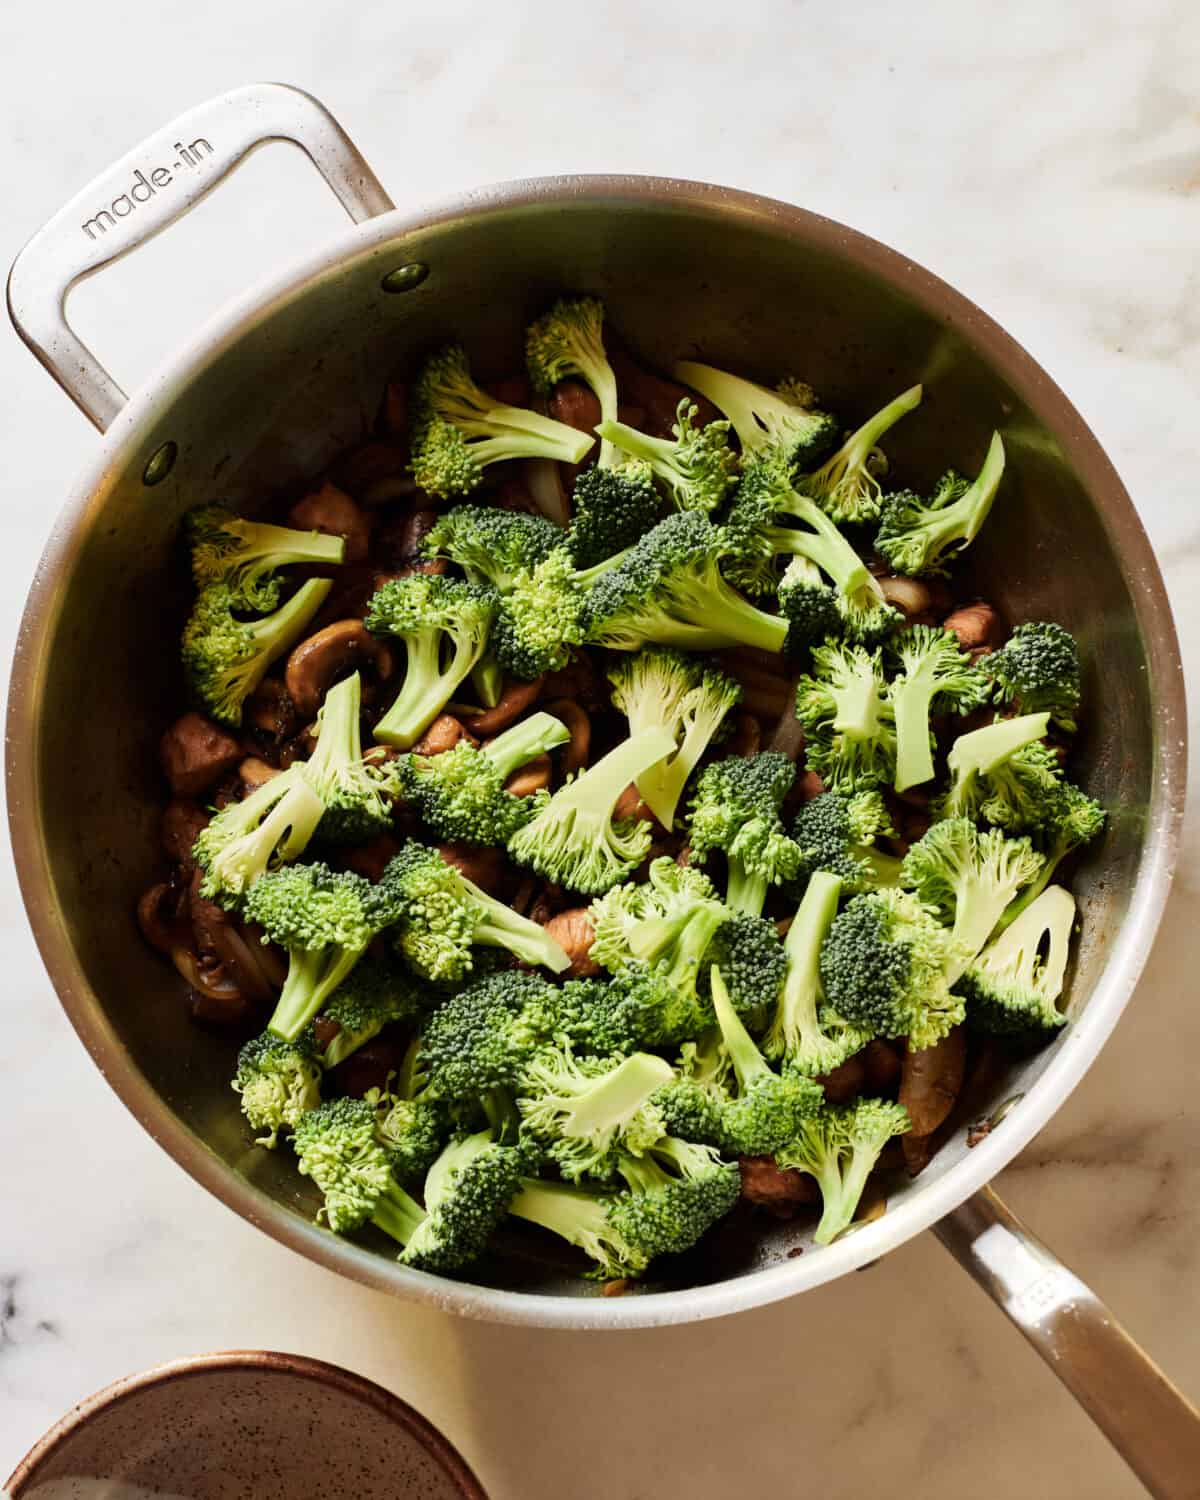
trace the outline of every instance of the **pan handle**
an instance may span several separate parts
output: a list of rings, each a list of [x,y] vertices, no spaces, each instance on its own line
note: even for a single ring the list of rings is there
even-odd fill
[[[28,242],[13,264],[8,283],[8,310],[18,333],[37,358],[96,427],[105,431],[127,400],[126,395],[70,327],[65,316],[66,298],[75,284],[146,242],[185,214],[256,149],[271,141],[286,141],[301,147],[356,224],[394,208],[391,199],[345,132],[319,101],[302,90],[265,82],[236,89],[186,112],[142,142],[79,193]]]
[[[1137,1475],[1150,1494],[1161,1500],[1197,1500],[1200,1495],[1200,1411],[1181,1393],[1117,1321],[1104,1303],[1036,1238],[990,1189],[984,1188],[935,1225],[935,1233],[964,1269],[987,1291],[1055,1372]]]

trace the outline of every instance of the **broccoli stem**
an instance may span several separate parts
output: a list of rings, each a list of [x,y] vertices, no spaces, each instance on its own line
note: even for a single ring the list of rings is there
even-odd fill
[[[576,804],[588,810],[601,811],[611,810],[627,786],[644,771],[672,752],[675,747],[675,739],[666,728],[651,727],[629,737],[606,755],[592,767],[556,793],[553,801],[563,804]]]
[[[602,1267],[617,1275],[619,1236],[608,1221],[606,1199],[588,1191],[561,1183],[527,1178],[522,1180],[521,1190],[509,1204],[509,1212],[514,1216],[538,1225],[582,1250]]]
[[[783,990],[772,1025],[764,1042],[764,1049],[768,1055],[781,1056],[816,1053],[826,1042],[818,1021],[818,1006],[823,995],[819,967],[821,945],[837,913],[842,886],[840,877],[818,870],[811,877],[784,942],[784,949],[788,964]]]
[[[924,388],[919,384],[903,392],[877,412],[850,435],[838,450],[816,473],[818,477],[839,476],[847,470],[861,469],[876,444],[900,418],[920,405]]]
[[[987,776],[1021,749],[1043,738],[1047,732],[1050,718],[1047,712],[1005,719],[958,737],[950,750],[947,763],[952,773],[958,776],[967,773]]]
[[[359,949],[337,947],[312,950],[293,949],[289,951],[289,969],[278,1001],[267,1030],[287,1041],[294,1041],[321,1009],[325,1002],[350,973],[361,955]]]
[[[812,528],[811,532],[785,526],[767,527],[766,535],[774,550],[801,556],[818,566],[843,592],[850,593],[873,581],[866,565],[835,524],[815,502],[793,490],[786,504],[787,514],[802,520]]]
[[[674,1071],[665,1060],[648,1053],[638,1052],[628,1057],[617,1067],[586,1088],[563,1114],[562,1134],[570,1137],[585,1138],[625,1125],[657,1089],[674,1080]]]
[[[500,947],[512,953],[524,963],[543,966],[558,974],[570,967],[571,959],[564,949],[542,926],[519,914],[489,895],[464,876],[461,881],[483,916],[472,937],[473,944],[483,946]]]
[[[370,1216],[372,1223],[403,1245],[407,1243],[427,1217],[425,1210],[397,1183],[393,1182],[379,1198]]]
[[[892,699],[897,740],[897,755],[894,785],[898,793],[933,779],[935,772],[932,752],[929,719],[933,699],[937,690],[931,658],[927,655],[914,673],[907,673],[892,685]]]
[[[260,671],[251,686],[256,686],[268,665],[292,645],[298,639],[323,602],[332,587],[332,581],[328,579],[310,579],[304,583],[288,601],[269,615],[248,623],[244,626],[254,641],[254,664]]]
[[[749,915],[761,916],[765,904],[769,883],[765,876],[750,873],[740,859],[730,856],[728,863],[728,876],[726,896],[726,904],[734,910]]]
[[[330,688],[325,697],[320,714],[316,748],[306,764],[306,772],[317,787],[336,777],[343,767],[361,760],[362,754],[360,721],[361,701],[361,678],[356,672]]]
[[[867,1180],[879,1156],[879,1148],[873,1144],[855,1141],[851,1143],[849,1161],[838,1175],[838,1183],[828,1193],[823,1178],[818,1177],[823,1199],[823,1215],[814,1234],[814,1243],[828,1244],[850,1224],[863,1194]]]
[[[711,972],[710,984],[713,1007],[722,1036],[736,1075],[740,1090],[744,1091],[754,1079],[771,1073],[771,1069],[734,1008],[729,993],[719,969],[714,967]]]
[[[705,901],[684,912],[669,916],[643,919],[634,924],[629,934],[629,947],[634,956],[650,964],[656,964],[670,953],[670,977],[677,983],[693,982],[705,954],[715,934],[728,918],[728,911],[716,901]]]
[[[494,766],[502,781],[507,781],[512,774],[530,761],[566,742],[570,737],[569,732],[561,720],[546,712],[539,712],[507,729],[488,745],[483,746],[481,752]]]
[[[479,661],[472,670],[471,679],[483,708],[493,708],[498,704],[503,688],[503,669],[492,654],[488,651]]]
[[[399,694],[375,728],[374,736],[377,741],[406,750],[416,742],[436,717],[470,671],[476,658],[475,646],[465,640],[454,639],[451,659],[444,669],[440,665],[443,632],[439,627],[404,634],[407,657],[404,681]]]
[[[1056,839],[1047,854],[1041,870],[1035,879],[1026,887],[1007,905],[996,924],[994,932],[997,936],[1010,926],[1043,892],[1049,884],[1058,866],[1075,845],[1060,838]]]

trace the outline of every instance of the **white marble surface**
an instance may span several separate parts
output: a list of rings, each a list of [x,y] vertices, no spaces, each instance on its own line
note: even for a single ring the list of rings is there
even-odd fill
[[[572,169],[659,172],[725,182],[800,202],[890,241],[964,289],[1021,339],[1072,394],[1123,472],[1162,558],[1189,656],[1200,648],[1200,516],[1195,497],[1200,211],[1200,13],[1190,1],[1017,0],[999,10],[957,4],[624,3],[575,7],[454,0],[328,5],[299,0],[167,8],[136,0],[106,9],[64,0],[0,14],[0,261],[99,168],[182,108],[235,83],[271,76],[306,85],[333,106],[401,204],[501,177]],[[467,1324],[342,1283],[259,1235],[184,1177],[135,1125],[83,1055],[41,971],[10,871],[0,871],[0,956],[6,1020],[0,1079],[0,1475],[74,1399],[122,1374],[184,1353],[237,1345],[293,1349],[351,1365],[412,1400],[459,1443],[497,1500],[711,1498],[748,1486],[848,1500],[878,1492],[929,1496],[1128,1498],[1140,1489],[1050,1375],[929,1237],[871,1270],[792,1302],[720,1323],[625,1335],[554,1335]],[[1200,1394],[1200,1179],[1197,1104],[1200,842],[1194,817],[1166,924],[1137,999],[1099,1063],[1049,1129],[1005,1176],[1000,1190],[1113,1306],[1182,1384]],[[339,223],[336,208],[297,158],[265,152],[184,226],[78,294],[77,321],[129,385],[222,298]],[[93,434],[12,337],[0,336],[0,659],[6,659],[26,586],[61,492],[94,446]]]

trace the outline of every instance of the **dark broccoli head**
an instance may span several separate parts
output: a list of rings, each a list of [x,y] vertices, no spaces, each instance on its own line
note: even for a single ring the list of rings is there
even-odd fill
[[[338,1031],[325,1045],[323,1060],[326,1067],[334,1067],[358,1050],[392,1022],[417,1020],[430,1002],[407,973],[386,959],[367,956],[360,960],[329,998],[321,1012],[325,1021],[337,1023]]]
[[[1057,1007],[1062,992],[1076,912],[1074,897],[1061,886],[1049,886],[973,960],[958,984],[965,998],[968,1022],[982,1031],[995,1034],[1053,1033],[1065,1023],[1065,1017]]]
[[[511,588],[517,576],[536,567],[564,540],[561,529],[545,518],[491,506],[461,504],[442,513],[425,536],[422,545],[425,556],[431,559],[445,558],[461,566],[471,582],[490,584],[502,593]]]
[[[437,1274],[454,1270],[479,1257],[520,1187],[527,1160],[520,1148],[498,1144],[489,1130],[452,1140],[430,1167],[424,1186],[426,1216],[409,1237],[400,1259],[406,1264]]]
[[[587,569],[614,557],[635,543],[656,524],[662,511],[662,504],[653,483],[652,471],[647,463],[634,460],[611,467],[594,466],[582,472],[576,480],[573,498],[573,515],[565,542],[576,569]]]
[[[780,807],[795,778],[795,764],[783,753],[767,751],[750,757],[731,757],[708,766],[697,780],[690,806],[689,840],[694,858],[703,863],[713,851],[723,852],[728,860],[729,874],[727,901],[738,910],[760,916],[768,887],[794,879],[800,867],[800,849],[787,835],[780,817]]]
[[[1081,671],[1077,644],[1069,632],[1053,622],[1030,622],[1017,627],[1004,646],[982,659],[982,668],[994,681],[997,701],[1016,704],[1021,714],[1048,713],[1054,722],[1070,732],[1075,729],[1075,715],[1081,697]]]
[[[578,1053],[602,1056],[635,1051],[660,1034],[657,998],[648,986],[634,982],[626,983],[623,977],[570,980],[558,987],[547,986],[537,1012],[546,1016],[541,1025],[546,1035],[568,1041]]]
[[[730,424],[722,421],[696,427],[697,406],[686,398],[678,404],[672,439],[655,438],[616,420],[603,420],[597,429],[602,439],[648,465],[655,477],[662,482],[674,506],[679,510],[713,511],[723,503],[737,476],[739,460],[729,444]]]
[[[424,1210],[405,1193],[393,1176],[388,1154],[376,1136],[376,1108],[366,1100],[343,1098],[323,1104],[301,1117],[292,1136],[301,1174],[311,1177],[325,1197],[319,1216],[327,1221],[331,1229],[339,1233],[355,1230],[370,1220],[404,1243],[424,1219]]]
[[[740,1175],[736,1165],[722,1161],[714,1149],[665,1136],[645,1157],[624,1157],[620,1169],[629,1190],[612,1201],[608,1210],[609,1220],[627,1244],[633,1245],[648,1262],[661,1254],[681,1253],[691,1248],[712,1225],[731,1211],[740,1193]]]
[[[700,987],[701,996],[709,997],[711,971],[714,966],[718,967],[726,983],[733,1004],[738,1014],[752,1023],[768,1014],[777,999],[786,969],[786,956],[774,922],[757,915],[735,911],[718,929],[706,952]]]
[[[969,483],[952,470],[943,475],[928,501],[908,490],[890,494],[883,503],[881,525],[875,543],[877,550],[899,574],[917,575],[946,573],[946,563],[974,540],[989,513],[1004,470],[1005,454],[999,434],[994,432],[981,473],[973,483]]]
[[[825,872],[838,877],[847,892],[854,894],[882,885],[896,885],[900,871],[900,860],[874,847],[875,839],[895,833],[886,806],[879,791],[862,791],[847,796],[827,791],[802,806],[793,823],[792,836],[801,849],[804,868],[810,872]]]
[[[514,1085],[545,1038],[543,1000],[545,981],[518,971],[507,971],[471,984],[448,999],[429,1017],[422,1034],[421,1057],[431,1096],[445,1100],[478,1098],[494,1087]]]

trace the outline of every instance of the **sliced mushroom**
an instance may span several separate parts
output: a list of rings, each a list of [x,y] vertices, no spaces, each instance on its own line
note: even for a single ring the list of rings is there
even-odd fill
[[[545,704],[543,709],[562,721],[568,730],[570,738],[563,752],[562,769],[564,774],[571,774],[586,767],[590,758],[591,724],[589,715],[579,704],[565,698],[557,698]]]
[[[965,1027],[959,1026],[931,1047],[920,1049],[909,1048],[904,1057],[898,1098],[909,1114],[913,1137],[927,1136],[937,1129],[952,1109],[963,1083],[966,1055]]]
[[[435,756],[453,748],[458,743],[465,740],[473,745],[478,743],[474,735],[468,732],[457,718],[449,714],[442,714],[435,719],[422,737],[412,748],[412,754],[428,757]]]
[[[382,681],[392,676],[393,664],[391,651],[371,635],[359,619],[347,619],[329,625],[300,643],[288,658],[285,675],[287,690],[301,719],[309,719],[315,716],[329,687],[350,672],[370,666]]]
[[[527,682],[514,679],[506,680],[502,694],[495,706],[469,718],[470,732],[481,739],[491,736],[508,727],[529,707],[536,701],[541,691],[543,678],[539,677]]]
[[[1002,642],[1006,633],[1004,625],[998,611],[987,602],[979,601],[953,611],[943,620],[943,628],[957,635],[961,647],[967,651],[996,649]]]
[[[844,1104],[855,1098],[862,1092],[866,1079],[866,1071],[859,1055],[854,1055],[830,1072],[814,1080],[824,1087],[826,1102],[833,1104]]]
[[[490,894],[494,894],[503,882],[506,864],[504,851],[497,847],[480,847],[459,843],[443,843],[438,846],[438,852],[447,863],[456,867],[468,879]]]
[[[643,800],[635,783],[629,783],[622,792],[614,805],[613,814],[614,818],[634,818],[653,823],[657,822],[654,813]]]
[[[186,948],[191,940],[191,930],[187,912],[187,890],[174,883],[161,882],[148,889],[138,902],[137,919],[142,933],[147,942],[159,952],[170,955],[177,948]]]
[[[242,785],[248,794],[280,774],[280,770],[258,757],[248,757],[238,766],[238,774]]]
[[[548,934],[558,941],[571,960],[570,966],[563,977],[574,978],[594,977],[601,972],[601,966],[590,957],[590,950],[595,938],[595,932],[587,907],[575,907],[557,913],[543,924]]]
[[[370,516],[359,507],[351,497],[328,481],[318,490],[306,496],[292,508],[288,519],[291,526],[304,530],[316,530],[325,534],[342,536],[345,541],[344,561],[351,564],[365,560],[369,551],[372,523]]]
[[[795,1169],[784,1169],[779,1167],[772,1156],[740,1157],[738,1163],[741,1179],[741,1197],[752,1205],[763,1208],[777,1218],[788,1219],[793,1217],[799,1208],[819,1202],[820,1194],[816,1181],[810,1176]]]
[[[512,773],[505,784],[505,790],[512,796],[531,796],[549,787],[552,773],[552,763],[549,754],[541,754]]]
[[[872,1097],[894,1097],[900,1081],[902,1069],[901,1059],[894,1048],[884,1040],[871,1040],[859,1055],[865,1071],[866,1088]]]
[[[910,624],[932,619],[935,606],[933,592],[927,582],[905,575],[885,574],[878,578],[879,589],[887,603],[902,613],[906,622]]]
[[[296,710],[283,681],[277,678],[269,677],[260,682],[243,706],[243,723],[279,741],[289,738],[296,730]]]

